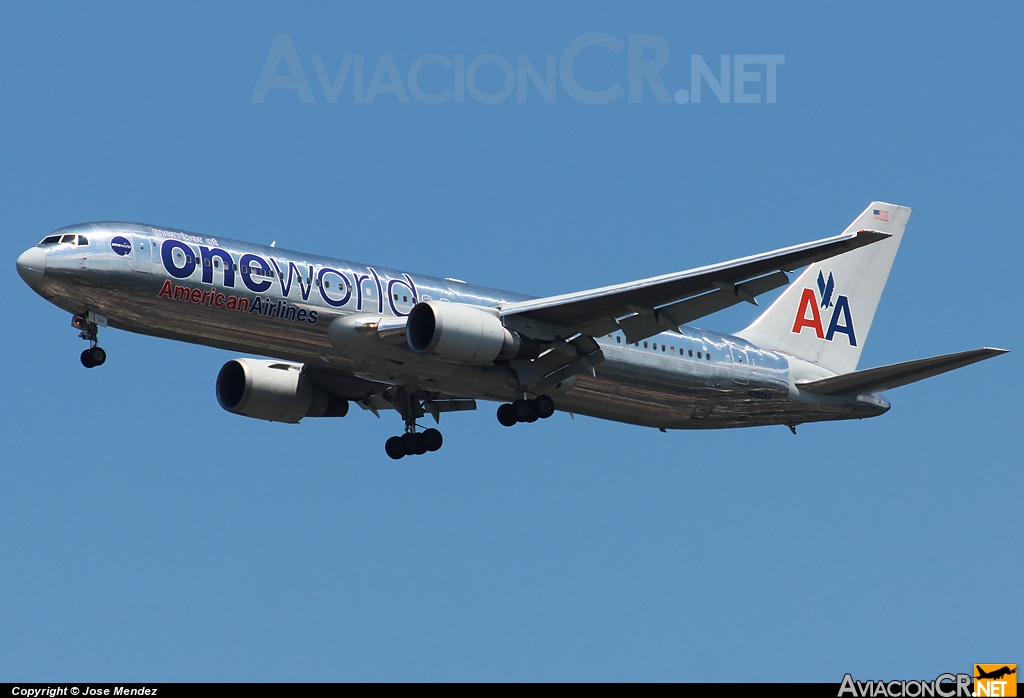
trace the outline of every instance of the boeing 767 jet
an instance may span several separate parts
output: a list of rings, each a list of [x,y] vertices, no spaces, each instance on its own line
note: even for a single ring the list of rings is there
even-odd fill
[[[722,263],[616,285],[540,298],[387,268],[137,223],[109,222],[79,224],[57,230],[17,258],[18,274],[35,292],[72,315],[72,324],[89,343],[80,360],[89,369],[105,363],[106,353],[98,344],[99,329],[109,327],[266,357],[231,359],[216,378],[216,395],[223,409],[251,418],[295,424],[305,417],[344,417],[352,404],[374,413],[393,408],[404,421],[404,433],[386,440],[386,453],[394,459],[440,449],[443,439],[437,428],[420,428],[425,415],[476,409],[479,400],[498,402],[497,420],[506,427],[548,418],[557,410],[667,430],[783,425],[878,416],[891,407],[879,393],[1001,354],[1005,350],[984,348],[861,370],[857,364],[912,209],[874,201],[841,235]],[[733,336],[689,327],[697,319],[787,285],[777,300],[748,327]],[[789,275],[806,266],[792,284]]]

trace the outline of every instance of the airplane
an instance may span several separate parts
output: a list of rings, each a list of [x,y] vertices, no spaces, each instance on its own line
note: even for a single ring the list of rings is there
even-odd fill
[[[979,665],[975,665],[976,673],[975,679],[990,679],[997,680],[1009,675],[1016,673],[1016,667],[1011,669],[1009,666],[1005,665],[998,669],[988,672],[984,671]]]
[[[307,417],[345,417],[352,403],[380,417],[380,410],[395,409],[404,421],[404,433],[386,439],[385,452],[393,459],[439,450],[444,440],[439,430],[419,425],[424,416],[477,409],[477,401],[498,401],[497,420],[504,426],[534,422],[558,411],[667,430],[786,425],[794,434],[801,423],[874,417],[891,409],[882,392],[1005,353],[1003,349],[983,348],[861,370],[856,367],[912,209],[875,201],[840,235],[717,264],[599,288],[540,298],[386,268],[138,223],[108,222],[77,224],[57,230],[18,256],[17,273],[37,294],[72,315],[72,324],[90,345],[80,356],[89,369],[104,364],[107,354],[98,344],[98,329],[108,327],[265,357],[229,359],[216,377],[215,390],[220,406],[235,415],[294,424]],[[691,327],[690,322],[789,285],[751,325],[733,336]]]

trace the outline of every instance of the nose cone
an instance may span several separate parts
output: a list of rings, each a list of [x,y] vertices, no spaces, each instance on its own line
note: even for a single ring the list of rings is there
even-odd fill
[[[43,278],[45,271],[45,251],[38,247],[34,247],[27,250],[20,255],[17,261],[17,269],[19,274],[26,284],[33,288],[40,283]]]

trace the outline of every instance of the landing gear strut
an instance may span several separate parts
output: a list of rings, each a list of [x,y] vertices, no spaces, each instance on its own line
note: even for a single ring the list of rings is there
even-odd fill
[[[511,403],[506,403],[499,406],[497,412],[498,421],[504,426],[509,427],[521,422],[532,423],[540,419],[549,418],[555,411],[554,401],[546,394],[533,399],[518,399]]]
[[[72,319],[72,326],[80,330],[79,337],[90,342],[90,347],[82,352],[80,357],[82,365],[87,368],[92,368],[102,365],[106,360],[106,352],[102,348],[98,346],[98,326],[85,315],[75,315]]]

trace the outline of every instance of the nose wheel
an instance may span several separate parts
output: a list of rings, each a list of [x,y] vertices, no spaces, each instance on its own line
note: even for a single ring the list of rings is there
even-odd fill
[[[98,326],[85,315],[75,315],[72,319],[72,326],[80,330],[79,338],[87,340],[90,344],[90,347],[82,352],[80,358],[82,365],[87,368],[93,368],[101,365],[105,362],[107,357],[105,350],[98,346]]]
[[[91,368],[102,365],[106,360],[106,354],[105,350],[98,346],[94,346],[81,352],[81,362],[84,367]]]

